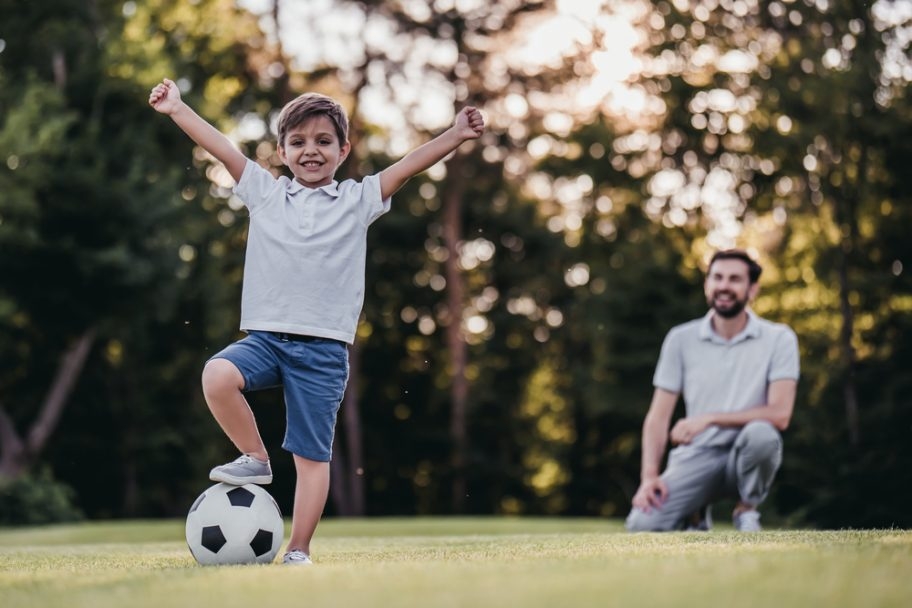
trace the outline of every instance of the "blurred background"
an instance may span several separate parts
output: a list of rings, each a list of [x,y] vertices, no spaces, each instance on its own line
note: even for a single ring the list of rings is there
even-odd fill
[[[485,514],[623,517],[638,483],[640,430],[661,341],[670,327],[705,313],[701,274],[713,249],[738,245],[754,253],[765,267],[757,313],[795,328],[801,344],[802,378],[782,468],[763,520],[807,528],[912,526],[912,206],[912,3],[901,0],[502,0],[242,0],[0,0],[0,524],[24,524],[87,518],[181,517],[208,482],[208,469],[236,455],[203,403],[198,377],[206,358],[237,338],[246,217],[226,171],[147,103],[149,89],[165,76],[177,81],[188,103],[234,139],[245,153],[280,172],[273,127],[280,106],[301,92],[315,90],[338,98],[351,114],[353,154],[336,177],[369,175],[445,128],[464,104],[481,107],[490,126],[485,136],[407,184],[370,232],[365,306],[351,360],[351,383],[339,416],[328,516]],[[295,476],[290,456],[280,449],[285,417],[279,390],[250,396],[277,477],[270,490],[289,513]]]

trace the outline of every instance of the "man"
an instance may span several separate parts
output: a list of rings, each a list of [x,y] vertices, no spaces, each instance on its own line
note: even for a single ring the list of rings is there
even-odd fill
[[[752,532],[761,530],[758,506],[765,500],[782,459],[781,433],[790,425],[799,374],[798,338],[789,327],[759,318],[746,307],[757,295],[762,268],[742,250],[718,251],[711,260],[703,289],[710,309],[704,317],[673,328],[665,338],[654,376],[654,395],[643,425],[641,479],[626,524],[630,531],[661,531],[710,528],[710,506],[713,501],[730,497],[738,501],[733,513],[733,524],[738,531]],[[684,396],[686,416],[669,429],[679,394]],[[675,447],[670,451],[666,470],[660,475],[659,470],[669,439]]]

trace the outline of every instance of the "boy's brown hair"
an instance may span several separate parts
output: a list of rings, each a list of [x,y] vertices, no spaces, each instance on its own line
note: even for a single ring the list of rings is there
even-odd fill
[[[280,113],[277,126],[278,136],[278,145],[284,146],[286,136],[288,131],[302,124],[314,116],[324,115],[333,123],[340,146],[345,144],[348,140],[348,117],[343,107],[330,97],[317,93],[306,93],[299,96],[285,105]]]

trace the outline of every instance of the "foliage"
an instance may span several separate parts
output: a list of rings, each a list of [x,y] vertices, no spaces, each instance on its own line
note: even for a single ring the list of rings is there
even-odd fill
[[[13,479],[0,479],[0,526],[33,526],[78,521],[84,518],[83,512],[76,506],[76,496],[72,488],[54,479],[45,468],[41,473],[26,475]]]

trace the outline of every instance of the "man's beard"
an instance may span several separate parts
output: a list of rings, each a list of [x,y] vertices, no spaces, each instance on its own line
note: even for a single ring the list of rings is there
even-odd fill
[[[709,302],[709,304],[713,310],[723,318],[730,319],[739,315],[745,308],[747,304],[747,300],[746,298],[742,300],[730,292],[725,293],[732,295],[732,301],[728,304],[724,306],[717,305],[717,297],[719,293],[713,295]]]

